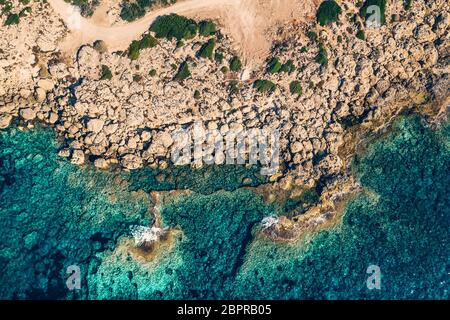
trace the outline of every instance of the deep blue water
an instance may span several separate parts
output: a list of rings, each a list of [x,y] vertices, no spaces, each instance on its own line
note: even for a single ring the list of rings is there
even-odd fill
[[[354,160],[354,174],[365,190],[346,205],[341,222],[312,236],[307,242],[279,243],[255,236],[259,221],[277,211],[249,189],[242,188],[244,179],[251,177],[253,186],[264,182],[255,169],[240,167],[207,168],[195,171],[184,168],[175,168],[165,172],[144,170],[127,173],[103,172],[87,166],[80,168],[58,158],[55,138],[51,130],[39,128],[24,132],[12,128],[0,132],[0,298],[117,299],[213,299],[218,298],[273,299],[376,299],[449,298],[450,256],[450,125],[434,131],[424,125],[419,117],[412,116],[398,120],[393,132],[368,146],[367,151]],[[150,258],[132,251],[129,225],[151,225],[153,201],[147,192],[172,189],[193,189],[191,194],[165,197],[160,209],[163,225],[177,230],[165,248]],[[65,285],[67,266],[76,264],[81,268],[81,290],[69,291]],[[379,265],[381,273],[381,289],[369,290],[366,285],[368,265]]]

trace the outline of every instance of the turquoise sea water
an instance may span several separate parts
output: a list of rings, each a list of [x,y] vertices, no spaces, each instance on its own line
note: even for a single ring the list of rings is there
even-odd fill
[[[39,128],[24,132],[14,129],[0,131],[0,298],[115,299],[236,299],[376,299],[449,298],[450,256],[450,125],[434,131],[423,125],[419,117],[412,116],[398,120],[392,134],[371,144],[365,153],[354,161],[354,174],[365,190],[346,205],[341,222],[310,237],[309,241],[288,244],[275,242],[256,236],[258,225],[263,218],[276,213],[276,208],[264,203],[260,196],[245,188],[243,181],[252,186],[265,182],[256,169],[237,167],[207,168],[195,171],[184,168],[175,168],[168,171],[143,170],[117,173],[99,171],[88,166],[80,168],[57,158],[57,143],[51,130]],[[160,209],[163,225],[176,230],[170,245],[150,259],[136,255],[123,243],[131,242],[130,225],[150,225],[153,221],[152,211],[153,203],[149,190],[191,189],[193,193],[165,198]],[[81,290],[69,291],[65,284],[67,278],[66,267],[77,264],[81,270]],[[368,265],[378,265],[381,271],[381,290],[369,290],[366,285]]]

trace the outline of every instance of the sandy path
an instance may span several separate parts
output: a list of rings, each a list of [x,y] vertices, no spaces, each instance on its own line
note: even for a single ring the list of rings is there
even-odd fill
[[[240,52],[247,63],[262,60],[270,49],[271,41],[265,35],[267,29],[274,26],[278,23],[286,23],[295,19],[299,21],[311,18],[311,14],[315,9],[317,0],[186,0],[167,7],[151,11],[142,18],[131,23],[111,26],[99,21],[98,13],[95,19],[87,19],[80,16],[75,8],[62,0],[48,0],[49,3],[66,24],[71,32],[61,45],[62,51],[71,55],[83,44],[91,43],[100,39],[105,41],[111,51],[123,50],[127,48],[131,41],[140,37],[157,17],[166,14],[175,13],[189,17],[217,19],[222,26],[222,31],[232,37],[236,45],[236,49]]]

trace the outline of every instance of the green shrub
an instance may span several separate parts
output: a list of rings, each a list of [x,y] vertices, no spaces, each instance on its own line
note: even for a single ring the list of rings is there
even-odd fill
[[[413,0],[405,0],[404,5],[405,10],[409,10],[411,9]]]
[[[156,74],[156,70],[155,69],[151,69],[149,72],[149,76],[154,77]]]
[[[215,45],[215,43],[214,39],[210,39],[207,43],[203,44],[198,53],[198,56],[202,58],[208,58],[212,60],[213,58],[213,53]]]
[[[295,65],[294,65],[292,60],[289,60],[281,66],[280,72],[285,72],[290,74],[296,70],[296,69]]]
[[[386,0],[366,0],[363,6],[361,7],[360,12],[360,16],[367,20],[371,15],[373,13],[368,13],[367,10],[370,6],[374,5],[379,7],[380,9],[380,15],[381,13],[380,20],[381,24],[385,23]]]
[[[229,71],[228,67],[224,66],[221,68],[221,72],[225,74],[229,72]]]
[[[320,44],[319,49],[319,51],[315,58],[315,61],[323,66],[326,66],[328,63],[328,56],[327,52],[325,48],[322,44]]]
[[[314,31],[308,31],[307,36],[312,42],[317,42],[318,38],[317,32],[316,34]]]
[[[120,16],[123,20],[130,22],[135,20],[145,15],[147,9],[159,4],[162,5],[167,5],[172,4],[176,2],[176,0],[138,0],[135,2],[129,2],[129,0],[125,0],[121,5],[121,9]]]
[[[196,36],[198,31],[198,27],[197,23],[193,20],[176,14],[171,14],[158,17],[153,23],[150,28],[150,31],[154,32],[157,38],[166,38],[170,40],[174,38],[179,41],[183,39],[190,39]]]
[[[256,80],[254,83],[254,87],[257,91],[262,93],[267,92],[272,92],[276,89],[276,85],[272,82],[268,80]]]
[[[365,35],[364,31],[360,29],[356,34],[356,37],[361,40],[365,40]]]
[[[331,0],[330,1],[326,1],[322,2],[317,11],[316,16],[317,20],[321,26],[324,26],[338,20],[339,15],[342,11],[341,7],[335,2],[335,1]]]
[[[343,40],[341,35],[340,34],[337,38],[337,42],[340,43],[342,43]]]
[[[302,94],[302,87],[300,81],[292,81],[290,84],[289,89],[290,87],[290,93],[294,95],[295,94],[299,96],[303,95]]]
[[[87,17],[92,16],[95,7],[99,4],[99,0],[64,0],[79,8],[82,16]]]
[[[200,100],[201,95],[199,91],[197,90],[195,90],[194,95],[194,99],[198,100],[199,98]]]
[[[239,88],[238,87],[238,82],[237,80],[234,80],[230,81],[228,88],[229,94],[233,94],[237,92]]]
[[[145,9],[140,6],[136,3],[132,2],[134,3],[122,3],[122,6],[120,14],[121,19],[122,19],[129,22],[133,21],[145,15]]]
[[[133,75],[133,80],[134,82],[138,82],[142,80],[142,76],[137,74]]]
[[[174,80],[178,81],[182,81],[187,78],[191,76],[191,74],[187,62],[183,62],[180,66],[177,73],[174,78]]]
[[[7,26],[10,25],[19,24],[19,22],[20,18],[18,14],[9,14],[4,24]]]
[[[129,59],[132,60],[136,60],[139,58],[140,54],[140,41],[134,40],[130,45],[128,50],[127,53]]]
[[[300,53],[304,53],[308,52],[308,49],[306,47],[302,47],[300,50]]]
[[[101,75],[100,80],[108,80],[112,79],[112,75],[111,71],[108,66],[104,65],[102,65],[101,68]]]
[[[145,34],[140,41],[140,49],[151,48],[155,47],[158,43],[158,42],[153,36],[149,34]]]
[[[205,36],[210,36],[215,34],[217,30],[215,23],[211,21],[204,20],[199,23],[199,31],[200,35]]]
[[[216,62],[218,62],[220,64],[223,62],[224,58],[224,53],[219,49],[217,50],[216,50],[214,58]]]
[[[240,60],[237,56],[234,56],[230,61],[230,70],[234,72],[241,70],[242,66],[242,64]]]
[[[266,69],[267,72],[271,74],[279,73],[282,66],[278,59],[276,58],[272,58],[268,63]]]

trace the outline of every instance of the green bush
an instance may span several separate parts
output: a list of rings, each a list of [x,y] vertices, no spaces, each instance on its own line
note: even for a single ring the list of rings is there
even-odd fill
[[[404,6],[405,10],[409,10],[411,9],[413,0],[405,0]]]
[[[210,36],[215,34],[217,30],[215,23],[211,21],[204,20],[199,23],[199,31],[200,35],[205,36]]]
[[[133,81],[136,82],[140,82],[142,80],[142,76],[137,74],[133,75]]]
[[[366,0],[363,6],[361,7],[360,12],[360,16],[367,20],[371,15],[373,13],[368,13],[367,10],[370,6],[374,5],[379,7],[381,16],[380,19],[381,24],[385,23],[386,0]]]
[[[142,40],[133,40],[128,49],[127,54],[130,60],[136,60],[139,58],[141,49],[151,48],[156,46],[158,42],[157,41],[153,36],[149,34],[145,34],[141,39]]]
[[[141,40],[140,41],[140,49],[151,48],[155,47],[158,43],[158,42],[153,36],[149,34],[145,34]]]
[[[276,85],[272,82],[268,80],[256,80],[254,83],[254,87],[257,91],[262,93],[267,92],[272,92],[276,89]]]
[[[216,62],[218,62],[220,64],[223,62],[224,58],[224,53],[219,49],[217,50],[216,50],[214,58]]]
[[[194,95],[194,99],[198,100],[199,98],[200,100],[201,95],[199,91],[197,90],[195,90]]]
[[[276,58],[272,58],[268,63],[266,69],[267,72],[271,74],[279,73],[282,66],[278,59]]]
[[[356,34],[356,37],[361,40],[365,40],[365,35],[364,31],[360,29]]]
[[[316,33],[313,31],[308,31],[307,36],[312,42],[316,42],[318,41],[318,37],[317,33]]]
[[[230,70],[234,72],[241,70],[242,66],[242,64],[240,60],[237,56],[234,56],[230,61]]]
[[[82,16],[87,17],[92,16],[95,7],[99,4],[99,0],[64,0],[79,8]]]
[[[102,65],[101,68],[101,75],[100,80],[108,80],[112,79],[112,75],[111,71],[108,66],[104,65]]]
[[[198,56],[202,58],[208,58],[212,60],[213,58],[213,53],[215,45],[215,43],[214,39],[210,39],[207,43],[203,44],[198,53]]]
[[[155,69],[151,69],[149,72],[149,76],[154,77],[156,74],[156,70]]]
[[[302,94],[302,87],[300,82],[298,81],[292,81],[290,84],[289,89],[290,87],[290,93],[294,95],[295,94],[299,96],[303,95]]]
[[[134,40],[130,45],[127,53],[130,60],[136,60],[139,58],[140,54],[140,41]]]
[[[146,12],[146,10],[156,5],[167,5],[172,4],[176,2],[176,0],[138,0],[135,2],[130,2],[129,0],[125,0],[121,5],[121,9],[120,16],[123,20],[130,22],[144,16]]]
[[[285,72],[290,74],[296,70],[296,69],[295,65],[294,65],[292,60],[289,60],[281,66],[280,72]]]
[[[157,38],[166,38],[170,40],[174,38],[179,41],[183,39],[190,39],[196,36],[198,31],[198,24],[194,20],[175,14],[171,14],[158,17],[153,23],[150,28],[150,31],[154,32]]]
[[[225,74],[229,72],[229,71],[228,67],[224,66],[221,68],[221,72]]]
[[[180,66],[177,73],[174,78],[174,80],[178,81],[182,81],[191,76],[191,74],[187,62],[183,62]]]
[[[7,26],[10,25],[19,24],[19,21],[20,19],[18,14],[9,14],[4,24]]]
[[[338,20],[339,15],[342,11],[341,7],[335,2],[335,1],[331,0],[330,1],[326,1],[322,2],[317,11],[316,16],[317,20],[321,26],[324,26]]]
[[[319,49],[319,51],[315,58],[315,61],[323,66],[326,66],[328,63],[328,56],[327,52],[325,48],[322,44],[320,44]]]

